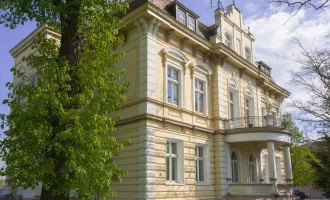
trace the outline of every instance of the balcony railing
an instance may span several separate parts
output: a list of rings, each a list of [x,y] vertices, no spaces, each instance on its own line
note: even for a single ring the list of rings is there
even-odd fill
[[[281,118],[274,118],[273,116],[269,115],[267,116],[253,116],[245,117],[230,119],[228,122],[227,129],[247,128],[260,127],[271,127],[284,128],[288,128],[288,121]]]

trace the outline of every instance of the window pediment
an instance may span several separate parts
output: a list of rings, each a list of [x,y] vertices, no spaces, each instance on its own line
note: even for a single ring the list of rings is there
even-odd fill
[[[233,89],[238,90],[238,84],[237,80],[233,77],[230,77],[228,80],[228,86]]]
[[[208,75],[212,75],[213,73],[212,69],[207,65],[201,62],[198,61],[194,61],[196,62],[192,63],[192,67],[193,66],[197,69],[203,73],[207,74]]]
[[[163,49],[163,53],[168,55],[168,56],[177,60],[184,63],[187,63],[189,60],[182,52],[174,48],[170,47],[167,47]]]

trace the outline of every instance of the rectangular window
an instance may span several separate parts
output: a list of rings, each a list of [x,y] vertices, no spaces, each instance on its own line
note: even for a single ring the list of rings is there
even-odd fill
[[[262,116],[266,116],[266,108],[265,107],[261,107]]]
[[[183,184],[184,182],[184,154],[183,141],[179,140],[169,139],[167,139],[166,144],[166,184]]]
[[[201,81],[202,80],[195,79],[195,111],[197,112],[204,113],[204,101],[205,93],[204,95],[205,86],[205,82]]]
[[[167,102],[173,105],[179,106],[179,75],[178,71],[172,68],[168,67],[167,74]]]
[[[195,31],[196,26],[196,22],[195,18],[191,17],[193,16],[188,15],[188,25],[187,23],[188,28],[194,31]]]
[[[239,39],[237,39],[236,42],[236,50],[238,54],[241,54],[241,43]]]
[[[205,154],[204,150],[205,148],[201,146],[196,146],[195,149],[195,154],[196,176],[196,182],[205,182]]]
[[[186,12],[181,9],[178,9],[178,21],[183,24],[186,25]]]
[[[230,98],[229,99],[229,108],[230,114],[229,112],[230,116],[230,119],[234,119],[234,95],[231,91],[229,94]]]

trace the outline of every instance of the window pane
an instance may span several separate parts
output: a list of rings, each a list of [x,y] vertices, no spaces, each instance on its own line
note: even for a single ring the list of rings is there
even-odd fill
[[[195,19],[193,17],[189,15],[188,18],[188,28],[189,28],[194,31],[195,31]]]
[[[198,176],[198,162],[196,159],[195,164],[195,173],[196,181],[199,181]]]
[[[203,154],[203,147],[198,147],[199,151],[199,153],[198,157],[204,157]]]
[[[199,94],[199,112],[204,113],[204,95],[203,94]]]
[[[197,82],[199,82],[198,87],[199,85],[198,89],[202,91],[203,91],[203,82],[199,81]]]
[[[198,112],[198,98],[199,100],[198,96],[199,96],[198,92],[195,92],[195,111]]]
[[[230,114],[232,116],[230,116],[232,120],[234,117],[234,105],[232,102],[230,105]]]
[[[178,105],[178,85],[174,83],[173,84],[173,102],[172,103],[176,105]]]
[[[172,158],[172,181],[177,181],[177,158]]]
[[[170,79],[172,76],[172,69],[170,68],[168,68],[168,72],[167,75]]]
[[[166,180],[169,181],[170,179],[170,166],[169,157],[167,157],[166,160]]]
[[[172,103],[172,82],[168,81],[168,84],[167,88],[168,86],[167,91],[167,101],[170,103]]]
[[[199,160],[199,181],[204,181],[204,162],[201,160]]]
[[[166,153],[170,153],[169,147],[170,145],[171,144],[167,142],[166,145]]]
[[[171,77],[175,80],[178,80],[178,72],[174,70],[173,71],[173,77]]]
[[[171,154],[177,154],[177,144],[175,143],[171,143]]]
[[[229,93],[230,95],[230,101],[234,102],[233,101],[234,97],[233,99],[233,93]]]
[[[231,157],[232,160],[237,160],[237,156],[235,152],[232,152]]]
[[[234,163],[234,182],[237,183],[238,181],[238,168],[237,163]]]
[[[179,22],[185,25],[186,23],[186,14],[183,10],[179,9],[178,12],[178,18]]]

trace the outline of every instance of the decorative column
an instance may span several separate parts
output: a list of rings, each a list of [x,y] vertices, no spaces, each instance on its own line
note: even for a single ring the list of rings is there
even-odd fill
[[[292,167],[291,163],[290,150],[290,146],[288,145],[284,146],[283,145],[284,151],[284,157],[285,165],[286,179],[286,183],[288,184],[292,184],[293,182]]]
[[[268,155],[268,159],[269,175],[269,179],[271,184],[273,184],[273,193],[277,193],[277,175],[276,170],[275,155],[274,142],[272,141],[268,141],[267,143]]]
[[[156,35],[158,31],[158,28],[162,22],[154,17],[150,19],[146,20],[145,18],[141,17],[134,21],[134,23],[138,29],[140,34],[139,55],[139,89],[140,87],[139,94],[139,99],[151,98],[155,98],[156,82],[156,58],[157,54],[156,49]],[[150,102],[146,101],[139,104],[139,114],[156,114],[156,105]]]

